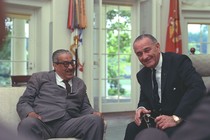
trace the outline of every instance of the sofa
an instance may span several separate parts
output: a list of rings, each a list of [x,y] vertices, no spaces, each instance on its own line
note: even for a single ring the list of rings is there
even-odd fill
[[[210,54],[196,54],[194,55],[189,55],[189,57],[191,60],[196,70],[201,76],[208,91],[210,91]]]
[[[25,89],[25,87],[0,87],[0,118],[1,122],[10,128],[17,134],[17,126],[20,120],[18,115],[16,111],[16,104],[19,98],[23,93]],[[72,138],[55,138],[51,139],[48,140],[78,140],[80,139]]]

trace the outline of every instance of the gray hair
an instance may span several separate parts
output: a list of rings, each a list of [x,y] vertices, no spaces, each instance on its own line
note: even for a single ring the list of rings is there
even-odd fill
[[[135,44],[135,42],[136,42],[143,39],[144,38],[149,38],[153,43],[157,43],[158,42],[156,38],[150,34],[141,34],[143,35],[139,35],[135,40],[133,44]]]
[[[65,53],[70,55],[71,57],[72,55],[69,50],[60,49],[58,50],[57,50],[53,53],[52,58],[52,62],[54,63],[59,61],[58,57],[62,54],[64,54]]]

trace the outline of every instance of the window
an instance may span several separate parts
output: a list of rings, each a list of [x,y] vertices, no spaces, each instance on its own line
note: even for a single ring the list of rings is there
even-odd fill
[[[99,85],[99,89],[102,99],[102,104],[117,103],[127,103],[131,101],[131,49],[132,51],[131,38],[132,31],[131,24],[131,6],[113,5],[107,4],[103,4],[101,8],[101,15],[96,12],[95,11],[96,17],[94,21],[94,61],[95,59],[94,65],[96,66],[94,74],[94,85]],[[101,22],[100,26],[98,23],[96,18],[101,16]],[[100,58],[100,63],[98,63]],[[98,93],[97,91],[94,92]]]
[[[208,54],[210,49],[210,42],[209,38],[210,38],[208,33],[210,29],[210,25],[206,24],[188,24],[188,48],[189,52],[187,53],[190,53],[190,49],[193,48],[195,48],[195,54]]]
[[[28,43],[29,37],[29,16],[27,15],[21,15],[9,14],[5,21],[7,31],[7,35],[6,40],[2,49],[0,52],[0,86],[6,86],[11,85],[11,80],[10,76],[13,75],[27,75],[28,73],[28,55],[29,41]]]
[[[103,28],[105,35],[106,33],[104,40],[105,38],[106,45],[103,53],[105,60],[104,58],[104,63],[106,66],[106,70],[103,76],[102,76],[105,84],[106,90],[105,98],[108,99],[118,99],[116,100],[103,100],[104,102],[111,101],[121,102],[127,100],[125,99],[129,99],[131,88],[131,78],[130,80],[131,72],[131,7],[127,6],[119,6],[107,5],[103,5],[103,10],[106,16],[104,17],[105,25]]]

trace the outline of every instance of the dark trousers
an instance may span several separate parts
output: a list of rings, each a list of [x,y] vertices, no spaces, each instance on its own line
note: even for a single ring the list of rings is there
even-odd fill
[[[124,140],[134,140],[135,136],[142,130],[146,128],[147,128],[147,126],[145,122],[142,122],[140,126],[138,126],[134,123],[136,122],[132,122],[128,124],[126,129],[125,134]]]
[[[132,122],[128,124],[126,129],[125,134],[124,140],[134,140],[137,134],[144,129],[148,128],[145,122],[143,120],[140,126],[138,126],[134,123],[136,122]],[[179,125],[175,127],[168,128],[164,130],[166,134],[170,137],[176,130],[178,128],[179,128],[180,125]]]

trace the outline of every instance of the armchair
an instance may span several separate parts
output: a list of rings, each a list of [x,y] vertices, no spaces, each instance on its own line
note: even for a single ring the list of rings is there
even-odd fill
[[[190,58],[196,70],[201,76],[208,91],[209,89],[210,91],[210,54],[197,54],[195,55],[189,55]]]
[[[20,96],[22,95],[26,87],[22,86],[20,87],[1,87],[0,90],[0,123],[4,123],[7,126],[12,129],[16,132],[17,126],[20,120],[18,115],[16,111],[16,105]],[[47,140],[78,140],[80,139],[72,138],[54,138],[50,139]],[[105,125],[105,127],[104,129],[106,130],[107,125],[106,121],[104,121]]]

